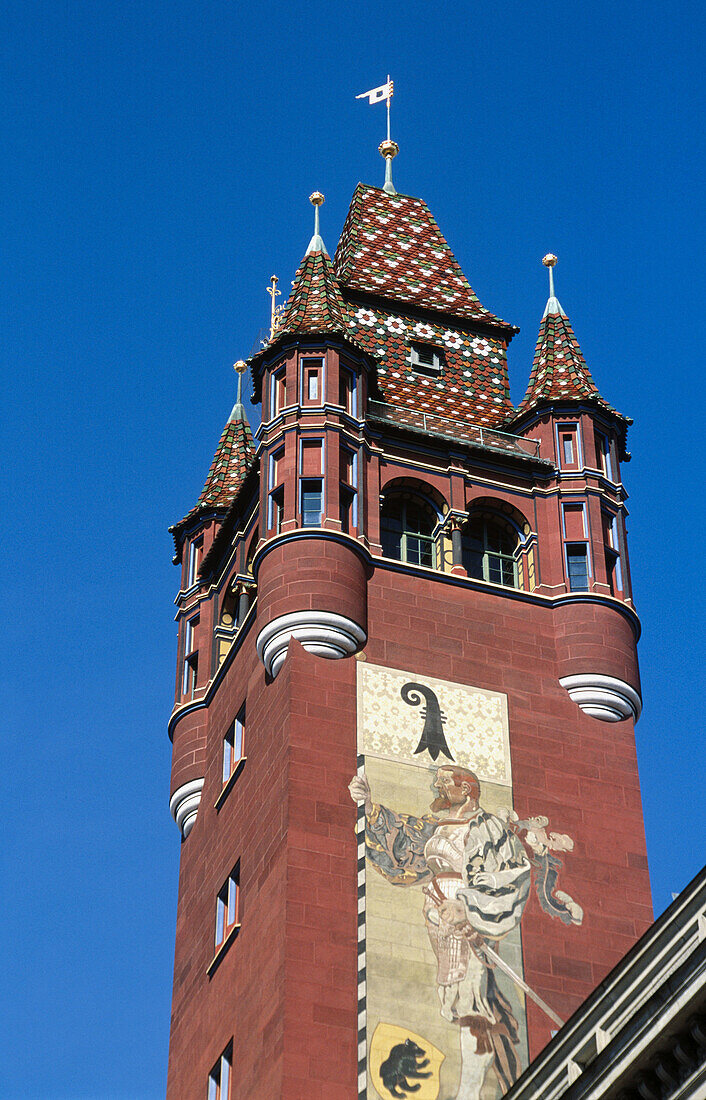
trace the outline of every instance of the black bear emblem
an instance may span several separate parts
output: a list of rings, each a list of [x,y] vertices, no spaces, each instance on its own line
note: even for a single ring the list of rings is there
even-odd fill
[[[420,1090],[420,1084],[410,1083],[407,1078],[428,1078],[432,1076],[431,1071],[423,1073],[423,1068],[429,1064],[429,1060],[422,1049],[410,1039],[406,1039],[404,1043],[393,1046],[387,1058],[380,1066],[380,1077],[386,1089],[396,1098],[405,1098],[408,1093]]]

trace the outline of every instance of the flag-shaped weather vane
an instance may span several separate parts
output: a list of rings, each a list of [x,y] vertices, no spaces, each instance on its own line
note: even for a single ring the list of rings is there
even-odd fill
[[[359,99],[367,99],[371,105],[385,100],[387,105],[387,138],[379,145],[379,151],[386,163],[385,180],[383,189],[386,193],[394,195],[396,193],[392,180],[392,160],[399,152],[399,147],[396,142],[391,140],[390,131],[390,102],[394,92],[394,84],[388,73],[387,83],[355,96]]]

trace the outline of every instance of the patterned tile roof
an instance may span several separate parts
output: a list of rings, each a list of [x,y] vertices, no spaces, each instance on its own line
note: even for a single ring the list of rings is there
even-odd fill
[[[510,331],[514,329],[484,308],[473,291],[425,202],[420,199],[398,194],[391,195],[378,188],[357,184],[334,259],[334,266],[340,284],[347,290],[360,291],[465,318],[470,318],[501,326]]]
[[[234,499],[250,467],[255,449],[251,430],[241,405],[236,405],[222,434],[207,476],[205,484],[196,504],[187,515],[170,529],[174,533],[176,542],[181,531],[189,522],[202,512],[210,510],[227,511]]]
[[[333,332],[346,333],[345,307],[329,256],[324,251],[313,251],[306,255],[295,276],[293,288],[277,329],[277,334],[303,332]]]
[[[589,400],[621,420],[625,420],[600,394],[592,378],[569,320],[556,298],[550,298],[541,324],[527,391],[517,411],[518,416],[539,405],[564,401]]]
[[[353,305],[348,308],[348,325],[358,344],[378,359],[377,378],[385,401],[400,408],[421,409],[431,414],[452,419],[459,418],[489,427],[502,425],[514,411],[510,400],[505,347],[501,339],[431,321],[422,321],[405,313],[402,309],[397,313]],[[438,375],[433,377],[414,369],[410,361],[410,346],[412,342],[435,345],[443,359]]]

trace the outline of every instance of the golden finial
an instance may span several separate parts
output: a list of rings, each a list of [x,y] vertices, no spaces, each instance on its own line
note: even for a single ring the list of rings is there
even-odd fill
[[[549,295],[551,299],[555,297],[554,287],[553,268],[557,264],[558,260],[557,256],[551,253],[548,253],[543,257],[542,262],[544,266],[548,268],[549,274],[549,288],[550,292]]]
[[[237,374],[237,393],[236,402],[231,413],[230,421],[241,419],[245,419],[245,414],[242,402],[242,381],[244,373],[247,369],[247,363],[243,360],[239,360],[232,366]]]
[[[273,337],[276,329],[278,312],[276,305],[276,297],[282,293],[277,288],[277,284],[279,280],[277,276],[273,274],[270,280],[271,285],[266,288],[266,292],[271,296],[271,316],[270,341]]]
[[[314,234],[308,246],[306,256],[313,252],[325,252],[325,246],[320,234],[319,215],[319,209],[325,200],[324,194],[319,191],[314,191],[309,198],[310,203],[314,206],[315,211]]]

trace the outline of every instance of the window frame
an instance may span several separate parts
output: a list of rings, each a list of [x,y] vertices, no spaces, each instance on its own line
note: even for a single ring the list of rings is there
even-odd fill
[[[189,544],[186,579],[186,590],[190,589],[196,585],[198,577],[198,571],[202,560],[204,541],[203,535],[193,539]]]
[[[245,759],[244,748],[244,740],[246,725],[246,704],[243,703],[230,726],[223,740],[223,758],[222,781],[223,787],[227,786],[239,769],[241,762]]]
[[[556,445],[557,463],[560,470],[565,470],[569,472],[578,472],[583,466],[583,451],[582,447],[580,425],[579,420],[556,423]],[[566,436],[571,436],[573,457],[569,462],[565,457],[565,450]]]
[[[424,374],[429,376],[436,377],[440,375],[445,364],[444,350],[442,346],[422,341],[412,341],[409,346],[409,355],[408,360],[409,364],[416,373]],[[420,349],[424,349],[430,352],[431,363],[424,362],[420,357]]]
[[[325,355],[300,355],[299,360],[299,383],[300,403],[301,407],[321,407],[324,403],[326,374],[325,369],[326,359]],[[314,399],[309,397],[309,383],[312,372],[317,376],[317,395]]]
[[[299,507],[302,527],[318,527],[322,526],[324,514],[324,480],[323,476],[301,476],[299,483]],[[318,513],[304,508],[305,496],[308,493],[314,496],[318,496],[319,506]],[[306,519],[307,515],[315,515],[318,517],[315,521]],[[317,484],[317,489],[306,488]]]
[[[565,554],[567,585],[570,592],[585,592],[590,590],[591,572],[588,542],[573,541],[565,543]],[[571,571],[572,558],[575,562],[580,557],[585,563],[585,573],[586,583],[579,585],[574,583],[574,575]]]
[[[216,896],[215,947],[216,956],[221,951],[231,936],[240,926],[240,861],[238,861]]]
[[[287,407],[286,394],[286,363],[270,374],[270,420],[274,419]]]
[[[198,648],[196,644],[196,633],[200,620],[200,613],[186,619],[184,630],[184,652],[182,678],[182,697],[193,699],[198,686]]]
[[[462,537],[462,561],[470,579],[478,580],[518,591],[522,591],[522,569],[520,557],[522,550],[522,536],[514,523],[505,515],[499,513],[475,511],[476,513],[471,512],[468,519],[468,527]],[[473,551],[463,544],[470,539],[470,525],[479,521],[482,526],[482,535],[480,555],[482,577],[478,577],[469,570],[466,562]],[[495,550],[490,544],[489,527],[493,525],[500,527],[503,523],[516,534],[516,543],[513,551]],[[505,574],[505,566],[511,565],[513,582],[508,584],[504,579],[494,580],[491,576],[491,565],[497,565],[501,579]]]
[[[232,1091],[231,1087],[232,1081],[233,1041],[231,1040],[209,1073],[208,1083],[207,1100],[231,1100]],[[223,1086],[224,1067],[226,1079],[225,1090]]]
[[[392,492],[383,502],[380,513],[380,537],[383,548],[383,556],[406,564],[424,568],[438,569],[438,554],[437,541],[433,532],[439,517],[434,507],[423,497],[414,493]],[[385,508],[395,502],[400,502],[400,555],[387,553],[384,537],[387,533],[385,529]],[[408,509],[410,505],[418,510],[422,516],[428,511],[435,515],[436,523],[430,522],[431,533],[427,535],[419,531],[410,531],[407,517]],[[429,547],[431,560],[430,564],[410,558],[410,538],[419,542],[418,551],[425,546]]]
[[[358,377],[355,371],[346,365],[339,362],[339,386],[338,403],[343,409],[347,413],[357,419],[357,393]]]

